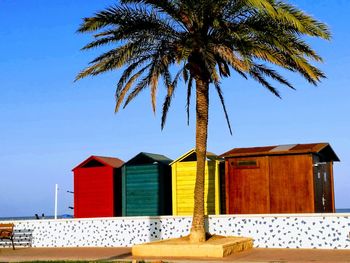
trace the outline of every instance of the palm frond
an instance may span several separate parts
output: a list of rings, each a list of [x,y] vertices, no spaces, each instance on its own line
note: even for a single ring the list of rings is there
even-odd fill
[[[152,72],[150,76],[150,83],[151,95],[152,107],[154,114],[156,111],[156,95],[158,84],[159,75],[160,75],[157,69],[154,68],[154,70],[152,70]]]
[[[289,82],[274,70],[273,70],[269,68],[264,65],[260,64],[257,64],[253,66],[255,71],[257,71],[281,83],[292,89],[295,89]]]
[[[181,75],[187,87],[186,111],[188,125],[193,81],[204,80],[209,85],[213,84],[218,94],[230,132],[232,132],[220,84],[221,78],[229,77],[232,70],[245,78],[251,77],[279,98],[279,91],[268,81],[272,80],[293,89],[293,85],[274,68],[281,68],[298,73],[311,84],[317,85],[326,75],[311,62],[322,62],[322,58],[311,47],[303,36],[331,39],[331,35],[327,26],[292,5],[279,0],[121,0],[120,3],[105,9],[83,20],[77,32],[92,34],[93,40],[81,49],[86,50],[102,47],[112,47],[91,61],[89,66],[79,72],[75,80],[125,67],[116,87],[116,112],[122,103],[124,107],[144,89],[150,88],[152,111],[156,112],[156,102],[158,88],[164,85],[167,91],[162,110],[161,128],[164,128],[168,112]],[[180,69],[173,80],[169,69],[174,66]],[[159,86],[159,78],[165,81]]]
[[[175,93],[175,89],[177,88],[177,84],[180,77],[183,72],[181,72],[185,69],[181,69],[176,75],[173,81],[170,85],[167,85],[167,95],[164,101],[163,106],[161,122],[161,129],[163,129],[165,125],[167,117],[168,111],[170,107],[172,99],[173,98]]]
[[[146,76],[141,80],[133,90],[128,96],[126,100],[125,101],[123,108],[125,108],[139,93],[149,85],[149,77]]]
[[[250,76],[257,81],[263,86],[269,90],[272,93],[276,96],[281,99],[281,97],[279,93],[275,87],[274,87],[263,77],[261,72],[255,68],[252,68],[249,73]]]
[[[187,82],[189,78],[189,73],[187,69],[186,70],[186,66],[184,66],[182,73],[183,71],[183,78],[185,83],[187,83]]]
[[[276,6],[277,12],[279,14],[279,18],[288,22],[289,23],[294,25],[301,33],[312,36],[320,37],[324,39],[330,40],[331,36],[329,29],[325,24],[320,22],[293,6],[289,4],[285,3],[281,1],[278,1],[275,6]]]
[[[231,135],[232,135],[232,130],[230,122],[227,111],[224,100],[224,97],[221,89],[220,84],[219,82],[214,82],[214,85],[218,94],[220,100],[224,113],[227,124]]]
[[[87,50],[89,49],[98,47],[103,46],[107,44],[114,43],[118,41],[119,40],[116,40],[114,36],[111,36],[107,37],[101,38],[91,42],[83,47],[81,50]]]
[[[193,7],[193,4],[189,3],[192,1],[186,1],[184,4],[182,1],[172,0],[174,1],[165,0],[161,1],[157,0],[121,0],[121,3],[126,4],[132,4],[130,3],[138,4],[142,4],[150,7],[158,11],[171,17],[175,23],[181,25],[185,29],[189,29],[192,23],[192,19],[190,18],[191,12],[188,12],[188,10],[194,10],[191,6]]]
[[[141,65],[151,57],[149,56],[144,56],[146,57],[142,57],[138,60],[132,63],[123,71],[123,73],[118,82],[116,90],[116,96],[118,96],[118,95],[123,87],[123,86],[130,76],[135,69]]]
[[[273,1],[267,0],[245,0],[244,3],[250,7],[267,13],[273,17],[276,17],[277,15],[276,9],[275,8],[273,4],[271,2]]]
[[[131,59],[144,53],[149,50],[149,47],[145,47],[145,42],[141,41],[130,42],[120,47],[116,48],[101,55],[96,58],[90,62],[91,66],[88,67],[79,73],[76,78],[75,81],[86,77],[90,75],[95,76],[121,67],[125,64]]]
[[[83,19],[83,22],[78,29],[77,32],[82,33],[86,33],[93,32],[105,27],[112,25],[119,25],[121,21],[125,20],[129,15],[129,18],[132,14],[132,9],[125,6],[113,6],[106,9],[95,14],[94,16],[86,18]]]
[[[166,13],[169,14],[173,15],[178,13],[178,5],[176,5],[176,3],[178,1],[161,0],[163,1],[153,0],[121,0],[121,3],[124,4],[128,4],[132,3],[139,4],[143,4],[151,6],[154,8],[156,8],[161,11]]]
[[[192,90],[193,78],[191,74],[190,77],[188,81],[187,90],[187,96],[186,105],[187,121],[187,125],[189,125],[190,109],[191,96]]]
[[[135,81],[136,80],[141,76],[144,71],[150,67],[150,65],[148,65],[144,67],[131,77],[124,87],[120,88],[116,93],[116,101],[115,112],[118,112],[119,108],[125,97],[125,96],[132,86]]]
[[[243,72],[248,71],[251,65],[250,65],[249,61],[245,60],[242,59],[237,56],[232,49],[226,46],[222,45],[214,45],[214,47],[213,48],[215,53],[223,60],[229,64],[233,68]]]

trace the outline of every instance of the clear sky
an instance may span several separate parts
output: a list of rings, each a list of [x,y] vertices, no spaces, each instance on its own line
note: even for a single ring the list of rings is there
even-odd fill
[[[80,52],[80,48],[90,40],[89,36],[74,33],[83,18],[116,2],[111,0],[28,0],[24,1],[0,0],[0,90],[0,216],[30,216],[36,213],[54,214],[54,183],[59,184],[59,214],[72,213],[67,206],[73,206],[73,196],[65,191],[73,189],[73,177],[71,169],[91,155],[114,156],[126,161],[141,151],[159,153],[175,159],[194,146],[195,125],[193,106],[190,126],[186,126],[185,89],[178,89],[164,131],[160,129],[160,111],[165,91],[158,92],[158,114],[152,114],[149,92],[145,92],[124,110],[114,115],[114,89],[121,72],[115,72],[73,83],[74,77],[100,51]],[[333,34],[333,41],[310,40],[314,48],[324,57],[325,63],[320,65],[328,77],[317,87],[312,86],[296,75],[287,74],[288,79],[297,87],[296,91],[280,88],[283,100],[277,98],[253,81],[246,81],[235,75],[226,80],[222,84],[228,110],[233,127],[233,136],[229,134],[218,98],[215,93],[211,94],[208,150],[220,154],[234,147],[244,147],[298,143],[329,142],[342,161],[334,166],[336,208],[350,208],[350,125],[349,121],[350,105],[350,73],[350,46],[348,10],[350,10],[350,0],[321,0],[315,1],[291,0],[289,1],[329,25]]]

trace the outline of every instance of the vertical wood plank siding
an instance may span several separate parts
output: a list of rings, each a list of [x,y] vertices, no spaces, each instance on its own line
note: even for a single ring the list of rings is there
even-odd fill
[[[334,212],[334,194],[333,183],[332,162],[324,162],[314,153],[304,154],[278,155],[247,157],[238,157],[226,158],[226,205],[227,213],[231,214],[292,213],[317,213]]]
[[[312,158],[311,154],[307,155],[299,155],[277,156],[269,156],[270,174],[270,185],[271,213],[311,213],[315,211],[314,204],[314,190]]]
[[[235,148],[228,151],[221,155],[225,160],[225,168],[226,208],[228,213],[318,213],[324,213],[335,212],[333,170],[333,162],[341,161],[332,148],[329,143],[322,142],[320,143],[294,144],[243,148]]]
[[[114,183],[113,168],[109,167],[91,167],[89,168],[81,168],[76,170],[74,174],[74,217],[78,218],[95,217],[113,217],[115,208],[114,199]]]
[[[147,216],[170,215],[172,210],[171,201],[171,181],[170,168],[169,164],[172,160],[163,155],[141,152],[130,160],[123,166],[122,173],[122,194],[123,206],[122,211],[123,216]]]
[[[269,181],[269,165],[267,157],[250,157],[248,158],[235,158],[229,160],[228,169],[229,176],[228,180],[228,194],[229,192],[228,209],[229,213],[238,214],[243,214],[266,213],[270,210]],[[238,161],[255,161],[258,166],[248,167],[238,167]]]
[[[197,161],[190,161],[180,162],[182,161],[172,164],[172,185],[173,215],[190,215],[193,213],[194,197],[194,190]],[[205,190],[204,194],[205,208],[205,214],[219,214],[220,210],[219,167],[219,162],[214,160],[206,161],[205,172]]]
[[[148,216],[159,215],[161,211],[160,212],[159,186],[159,179],[158,166],[149,164],[150,165],[145,165],[125,166],[125,173],[127,175],[122,178],[125,180],[124,187],[125,185],[125,215],[130,216]]]

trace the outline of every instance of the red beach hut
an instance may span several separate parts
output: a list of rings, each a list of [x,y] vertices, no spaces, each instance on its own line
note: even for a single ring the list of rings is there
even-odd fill
[[[74,177],[74,217],[77,218],[102,217],[108,217],[121,216],[122,212],[121,167],[124,162],[117,158],[97,156],[91,156],[73,169]]]

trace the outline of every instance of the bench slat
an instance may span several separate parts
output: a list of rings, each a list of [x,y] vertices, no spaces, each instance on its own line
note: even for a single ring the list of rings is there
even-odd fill
[[[9,223],[7,224],[4,223],[0,224],[0,239],[7,239],[11,240],[13,248],[14,249],[15,249],[13,239],[14,229],[14,225],[13,223]]]

